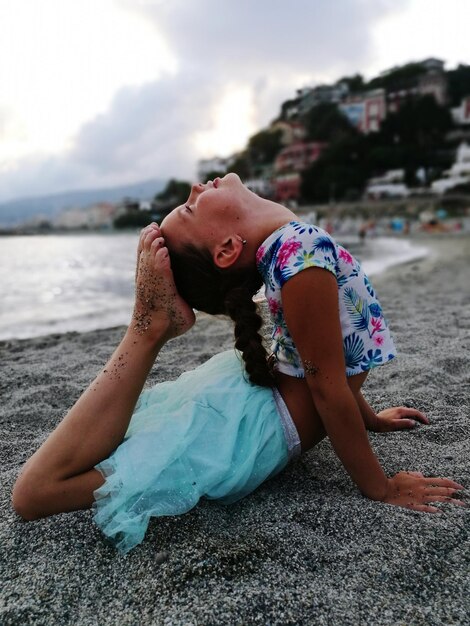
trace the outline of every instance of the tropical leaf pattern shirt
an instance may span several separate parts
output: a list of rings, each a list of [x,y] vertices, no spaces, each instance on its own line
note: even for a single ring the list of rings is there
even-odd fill
[[[271,234],[257,250],[256,261],[266,287],[266,297],[274,325],[272,349],[277,361],[277,369],[291,376],[304,377],[302,362],[284,320],[281,291],[284,284],[299,272],[311,267],[320,267],[332,273],[337,280],[340,315],[346,370],[346,374],[350,376],[369,370],[390,360],[396,356],[396,350],[380,305],[372,286],[357,260],[325,231],[313,225],[292,220]]]

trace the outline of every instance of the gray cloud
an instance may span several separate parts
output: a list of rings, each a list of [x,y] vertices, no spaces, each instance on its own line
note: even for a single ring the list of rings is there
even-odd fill
[[[165,37],[178,59],[180,70],[176,75],[137,87],[122,88],[116,95],[108,111],[85,124],[77,134],[74,147],[66,155],[44,158],[37,157],[23,160],[15,170],[3,174],[0,184],[0,201],[9,197],[48,193],[65,189],[126,183],[146,178],[177,176],[192,177],[198,156],[191,142],[193,132],[211,129],[214,108],[225,85],[232,83],[252,87],[258,125],[266,124],[277,114],[282,100],[293,95],[293,76],[304,74],[317,82],[323,75],[334,79],[365,67],[373,52],[371,34],[376,20],[405,7],[409,0],[376,0],[370,3],[359,0],[294,0],[288,4],[279,0],[236,0],[221,3],[214,0],[200,0],[196,2],[143,0],[139,3],[121,0],[121,4],[153,21]]]
[[[268,76],[274,72],[287,72],[298,71],[316,73],[354,70],[366,63],[371,52],[371,29],[376,20],[404,8],[409,0],[376,0],[372,2],[357,0],[293,0],[288,4],[283,0],[240,0],[222,3],[217,0],[155,2],[149,1],[138,4],[139,10],[151,18],[167,37],[179,57],[186,63],[196,62],[200,67],[204,62],[208,67],[227,72],[227,79],[234,74],[239,77],[252,77]]]

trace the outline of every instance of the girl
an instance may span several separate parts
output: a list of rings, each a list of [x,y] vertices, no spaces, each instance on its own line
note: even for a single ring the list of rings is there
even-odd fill
[[[261,199],[248,191],[234,174],[193,188],[187,204],[174,210],[163,222],[161,231],[155,223],[143,230],[139,241],[135,308],[132,322],[113,356],[52,434],[25,465],[13,491],[13,507],[26,520],[94,506],[95,521],[124,553],[142,541],[150,516],[177,514],[191,509],[202,495],[229,503],[243,497],[280,470],[301,450],[307,450],[327,433],[339,457],[362,492],[370,498],[423,511],[439,511],[429,503],[446,501],[462,504],[453,494],[463,487],[450,480],[403,472],[387,479],[369,445],[364,424],[378,431],[412,427],[416,420],[428,423],[420,412],[410,409],[390,409],[375,415],[359,392],[370,368],[394,356],[394,347],[371,287],[350,255],[317,229],[297,223],[285,208]],[[227,313],[235,320],[236,346],[242,353],[252,383],[248,382],[236,352],[223,353],[172,383],[163,383],[141,393],[144,382],[164,342],[187,331],[194,324],[194,312],[176,290],[165,241],[171,249],[179,287],[191,305],[211,313]],[[269,369],[258,333],[260,321],[251,298],[262,282],[259,271],[267,283],[270,308],[275,320],[275,365]],[[346,310],[359,334],[342,338],[349,319],[338,310],[339,288],[352,301]],[[350,290],[359,276],[370,296],[366,309]],[[325,237],[311,253],[300,248],[307,238]],[[350,267],[349,273],[334,276],[340,255]],[[375,335],[384,339],[370,347]],[[300,266],[292,257],[301,254]],[[181,269],[189,262],[187,274]]]
[[[300,436],[302,449],[309,449],[327,433],[339,458],[364,495],[370,498],[422,511],[435,512],[439,510],[429,504],[452,495],[454,487],[437,479],[426,479],[419,473],[402,472],[391,478],[386,477],[369,445],[365,429],[384,431],[414,427],[417,421],[428,423],[427,417],[415,409],[391,408],[376,415],[359,391],[370,370],[394,358],[395,350],[388,328],[372,286],[355,259],[325,232],[311,225],[298,222],[294,214],[285,207],[259,197],[244,186],[236,174],[228,174],[224,178],[193,186],[188,202],[171,213],[162,223],[162,231],[171,254],[173,270],[180,295],[193,307],[213,314],[222,313],[230,315],[235,321],[236,346],[242,353],[250,379],[257,384],[277,387],[286,402]],[[273,359],[267,359],[258,331],[261,322],[251,298],[264,281],[273,325]],[[430,485],[438,485],[443,491],[431,494]]]

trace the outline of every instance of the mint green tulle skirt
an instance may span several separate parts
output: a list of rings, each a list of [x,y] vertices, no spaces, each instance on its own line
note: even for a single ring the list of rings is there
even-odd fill
[[[233,350],[217,355],[201,366],[184,374],[174,381],[157,384],[141,394],[124,440],[111,456],[96,466],[106,481],[95,493],[94,520],[102,531],[124,554],[142,541],[151,517],[183,514],[195,506],[201,497],[218,500],[225,504],[230,504],[252,492],[264,481],[278,472],[300,451],[300,442],[285,405],[277,392],[251,384],[246,378],[240,355]]]

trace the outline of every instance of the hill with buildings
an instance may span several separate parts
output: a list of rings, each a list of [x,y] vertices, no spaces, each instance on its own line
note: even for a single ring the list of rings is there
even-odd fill
[[[470,185],[470,164],[464,166],[464,180],[454,178],[450,185],[431,185],[436,181],[451,175],[459,146],[470,140],[470,65],[461,65],[447,72],[443,60],[431,58],[388,69],[367,82],[360,74],[341,78],[333,84],[299,89],[294,97],[282,103],[279,115],[269,126],[252,136],[243,151],[224,159],[207,159],[199,162],[199,179],[203,180],[235,170],[255,192],[282,202],[326,202],[334,200],[356,200],[366,195],[387,196],[434,192],[439,189]]]

